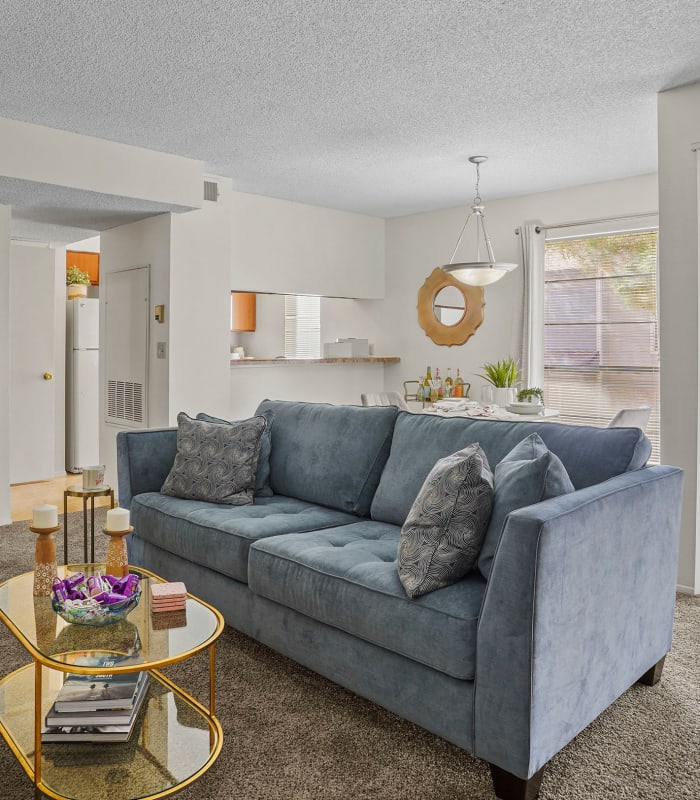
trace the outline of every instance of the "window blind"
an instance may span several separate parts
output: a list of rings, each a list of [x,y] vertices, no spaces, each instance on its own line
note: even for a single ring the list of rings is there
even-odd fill
[[[285,295],[285,304],[284,353],[286,358],[320,358],[320,297],[295,295]]]
[[[560,410],[562,422],[606,426],[618,410],[645,405],[652,407],[646,434],[652,442],[652,460],[659,461],[659,354],[657,304],[657,230],[547,240],[545,247],[545,366],[544,391],[547,405]]]

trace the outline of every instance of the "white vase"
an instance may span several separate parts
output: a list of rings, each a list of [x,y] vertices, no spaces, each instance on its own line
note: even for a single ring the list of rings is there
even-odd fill
[[[494,404],[504,408],[515,401],[515,387],[494,387]]]

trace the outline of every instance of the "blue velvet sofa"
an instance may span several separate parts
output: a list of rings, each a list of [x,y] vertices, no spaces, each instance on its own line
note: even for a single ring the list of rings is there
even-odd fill
[[[251,505],[232,507],[165,496],[159,492],[176,453],[176,429],[120,432],[118,436],[119,500],[131,510],[130,562],[187,585],[189,590],[218,607],[230,625],[340,684],[460,746],[489,763],[498,797],[535,798],[546,762],[637,680],[655,683],[671,644],[677,562],[682,471],[668,466],[646,466],[651,445],[638,428],[601,429],[542,422],[511,422],[412,414],[397,409],[264,401],[257,412],[272,416],[269,482]],[[395,560],[401,527],[427,474],[437,460],[478,440],[492,467],[533,430],[562,461],[576,490],[511,512],[507,518],[487,581],[476,568],[458,583],[410,600],[399,582]]]

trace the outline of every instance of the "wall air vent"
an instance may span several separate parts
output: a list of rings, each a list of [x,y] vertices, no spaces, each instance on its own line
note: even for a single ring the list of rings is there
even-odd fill
[[[216,182],[204,180],[204,192],[203,199],[206,201],[217,202],[219,193],[218,190],[218,185]]]
[[[116,422],[124,422],[141,423],[143,419],[143,384],[134,382],[108,379],[107,384],[107,416],[109,421]]]

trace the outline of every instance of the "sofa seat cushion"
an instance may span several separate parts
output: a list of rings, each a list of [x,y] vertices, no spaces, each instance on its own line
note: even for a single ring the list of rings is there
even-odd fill
[[[256,499],[254,504],[243,506],[225,506],[201,501],[176,498],[157,493],[147,493],[134,496],[131,507],[131,521],[138,537],[170,553],[243,582],[247,581],[249,547],[255,541],[265,537],[316,530],[332,526],[340,526],[356,521],[355,516],[292,498],[277,496]]]
[[[363,520],[350,525],[296,535],[280,536],[257,541],[250,549],[248,583],[254,593],[458,679],[474,679],[477,623],[486,583],[476,569],[457,583],[415,599],[408,599],[399,579],[396,564],[400,527]]]

